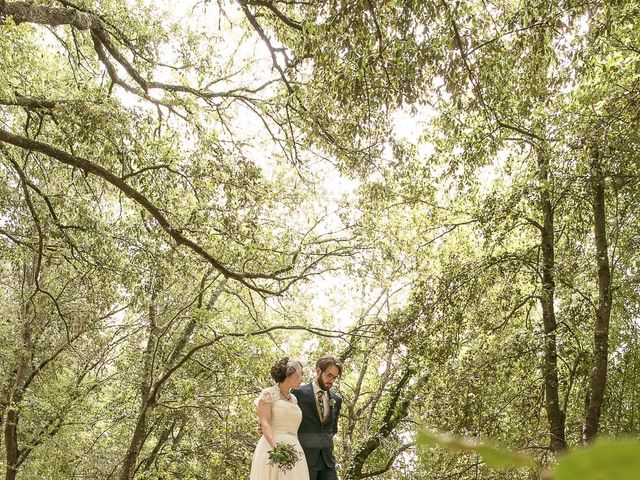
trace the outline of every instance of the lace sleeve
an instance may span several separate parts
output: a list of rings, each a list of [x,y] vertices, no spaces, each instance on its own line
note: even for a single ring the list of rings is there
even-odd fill
[[[278,391],[277,393],[272,386],[269,388],[263,389],[259,395],[254,402],[257,406],[260,400],[264,401],[266,403],[272,403],[279,399]]]

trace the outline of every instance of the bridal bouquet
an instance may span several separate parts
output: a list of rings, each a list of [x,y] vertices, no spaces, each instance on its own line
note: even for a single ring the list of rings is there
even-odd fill
[[[300,459],[300,454],[296,449],[294,445],[286,443],[278,443],[268,454],[269,464],[276,466],[282,471],[285,472],[291,470]]]

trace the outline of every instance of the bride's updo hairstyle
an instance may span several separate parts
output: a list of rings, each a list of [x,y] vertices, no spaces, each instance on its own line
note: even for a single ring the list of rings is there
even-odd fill
[[[275,364],[271,369],[271,376],[276,383],[281,383],[288,377],[297,372],[302,375],[303,366],[299,361],[289,360],[289,357],[284,357]]]

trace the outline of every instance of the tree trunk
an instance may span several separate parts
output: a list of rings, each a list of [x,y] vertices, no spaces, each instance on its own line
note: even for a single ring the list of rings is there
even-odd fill
[[[7,412],[7,415],[4,432],[5,438],[6,464],[6,480],[15,480],[17,476],[18,458],[19,453],[17,439],[17,425],[19,416],[16,408],[10,407]]]
[[[24,392],[33,351],[32,333],[33,333],[31,313],[32,289],[35,284],[36,266],[39,260],[35,257],[32,265],[25,265],[23,269],[23,282],[20,318],[22,325],[22,350],[18,364],[10,380],[10,390],[9,403],[6,409],[6,418],[4,428],[6,463],[6,480],[16,480],[20,459],[20,451],[18,443],[18,425],[20,414],[20,404],[23,398]]]
[[[543,372],[545,395],[545,405],[550,431],[550,448],[555,453],[566,449],[565,430],[565,417],[559,403],[559,387],[558,382],[556,334],[557,328],[554,303],[555,293],[554,271],[555,265],[554,251],[555,247],[554,228],[554,208],[552,204],[549,167],[549,160],[545,153],[538,151],[538,174],[540,186],[540,203],[543,216],[543,223],[541,229],[542,268],[542,289],[541,304],[544,328],[544,363]]]
[[[156,302],[159,288],[155,280],[152,287],[151,298],[149,309],[149,318],[148,339],[144,354],[144,363],[140,387],[140,406],[134,430],[127,452],[123,461],[123,465],[119,475],[120,480],[129,480],[133,478],[138,458],[146,437],[147,429],[150,418],[156,405],[156,400],[154,395],[150,395],[153,383],[153,372],[159,334],[159,330],[156,317],[157,307]]]
[[[590,377],[589,388],[587,393],[585,419],[583,433],[583,441],[590,442],[595,439],[598,429],[607,378],[609,325],[612,301],[611,284],[611,278],[606,231],[605,192],[605,181],[600,162],[600,152],[594,144],[591,153],[591,182],[593,197],[594,228],[597,259],[598,291],[598,302],[595,319],[593,364]]]
[[[182,353],[196,327],[196,320],[192,317],[186,324],[172,352],[164,363],[164,374],[162,370],[158,376],[154,374],[154,365],[159,368],[160,359],[156,358],[160,333],[160,329],[157,324],[157,297],[161,289],[161,283],[157,281],[151,293],[151,304],[149,308],[149,339],[145,350],[144,367],[140,390],[141,402],[132,438],[120,472],[119,480],[131,480],[136,473],[139,456],[148,434],[149,422],[157,404],[163,384],[170,378],[181,358]],[[223,291],[228,279],[223,278],[212,293],[211,297],[207,303],[207,308],[211,309]],[[201,291],[204,292],[206,280],[211,272],[207,272],[201,283]],[[203,308],[203,294],[199,295],[197,307]]]
[[[346,480],[356,480],[378,476],[391,469],[397,456],[414,445],[412,444],[403,445],[389,458],[386,465],[373,472],[363,472],[367,461],[392,433],[395,429],[409,414],[409,408],[416,395],[428,379],[428,374],[419,377],[413,385],[409,384],[417,372],[412,368],[407,368],[392,391],[380,425],[362,442],[349,462],[345,474]]]

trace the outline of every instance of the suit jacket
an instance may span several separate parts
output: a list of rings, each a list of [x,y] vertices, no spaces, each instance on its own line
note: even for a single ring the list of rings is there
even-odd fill
[[[320,419],[312,384],[306,384],[297,389],[292,390],[298,401],[298,405],[302,412],[302,420],[298,430],[298,437],[306,458],[309,468],[316,466],[323,469],[322,459],[330,469],[335,469],[335,458],[333,454],[333,437],[337,432],[338,422],[342,398],[333,392],[329,391],[330,413],[324,421]]]

